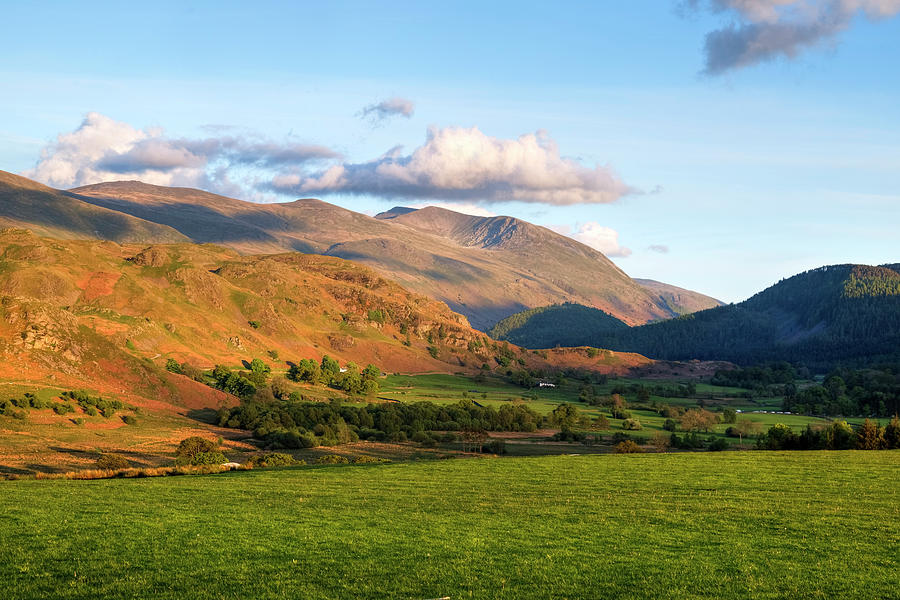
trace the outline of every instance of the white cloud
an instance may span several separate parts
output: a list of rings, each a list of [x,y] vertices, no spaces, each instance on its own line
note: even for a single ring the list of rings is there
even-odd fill
[[[476,128],[451,128],[430,128],[424,144],[406,156],[396,147],[377,159],[363,163],[343,163],[308,176],[278,177],[271,182],[271,190],[282,193],[303,195],[336,193],[372,195],[390,199],[398,197],[441,200],[456,202],[482,202],[517,201],[561,205],[588,203],[610,203],[636,190],[626,185],[610,168],[603,166],[587,167],[574,160],[562,157],[554,141],[544,132],[523,135],[516,139],[501,139],[486,135]]]
[[[549,225],[548,228],[561,234],[574,239],[600,252],[609,257],[627,257],[632,254],[632,250],[619,244],[619,233],[613,229],[592,221],[578,224],[575,229],[567,225]]]
[[[373,124],[377,124],[385,120],[395,116],[401,116],[408,119],[412,117],[415,109],[414,103],[410,100],[398,97],[394,97],[367,106],[362,109],[359,114],[363,118],[370,118]]]
[[[229,178],[229,169],[252,166],[263,169],[274,169],[302,165],[308,162],[338,157],[336,153],[326,147],[294,143],[277,143],[254,136],[225,136],[194,139],[167,137],[161,129],[139,129],[92,111],[75,131],[58,135],[57,140],[44,148],[36,166],[22,174],[54,187],[66,188],[106,181],[137,179],[151,184],[201,187],[218,191],[240,192],[244,196],[254,194]]]
[[[895,16],[900,10],[900,0],[708,0],[688,0],[687,5],[696,9],[705,4],[712,12],[733,14],[738,20],[707,34],[705,42],[706,65],[704,73],[712,75],[778,58],[792,59],[805,50],[832,41],[842,32],[851,26],[855,16],[862,15],[870,20],[877,20]]]

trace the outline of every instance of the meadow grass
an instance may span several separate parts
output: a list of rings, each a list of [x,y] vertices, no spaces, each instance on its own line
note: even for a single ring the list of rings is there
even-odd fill
[[[897,585],[900,452],[821,452],[748,452],[584,456],[430,461],[368,466],[315,467],[134,480],[0,482],[0,598],[516,598],[899,598]]]

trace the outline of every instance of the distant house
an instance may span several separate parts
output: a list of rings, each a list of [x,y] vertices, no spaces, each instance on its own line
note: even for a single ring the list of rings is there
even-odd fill
[[[540,382],[539,383],[539,387],[542,388],[555,388],[556,384],[550,382],[542,381]]]

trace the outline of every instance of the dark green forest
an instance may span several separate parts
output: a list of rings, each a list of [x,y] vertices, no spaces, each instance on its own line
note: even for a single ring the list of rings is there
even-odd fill
[[[818,268],[783,280],[743,302],[702,311],[666,321],[630,328],[600,310],[574,305],[559,305],[520,313],[500,322],[491,333],[496,339],[504,339],[531,348],[554,346],[588,346],[641,353],[652,358],[674,360],[725,360],[745,365],[784,360],[822,373],[838,366],[858,367],[897,359],[900,355],[900,268],[895,264],[878,267],[859,265],[838,265]]]

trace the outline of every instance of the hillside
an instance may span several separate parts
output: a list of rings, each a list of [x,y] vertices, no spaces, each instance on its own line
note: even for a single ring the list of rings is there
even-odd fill
[[[551,307],[537,314],[508,319],[509,326],[498,332],[498,339],[509,339],[528,347],[540,347],[546,340],[548,322],[556,323],[561,333],[553,339],[563,345],[590,345],[623,351],[638,352],[657,359],[715,359],[746,363],[786,360],[819,368],[840,364],[861,364],[898,357],[900,345],[900,273],[894,264],[878,267],[848,264],[823,267],[788,278],[738,304],[718,307],[667,321],[625,329],[599,315],[593,321],[582,318],[588,326],[571,327],[576,310],[569,306]]]
[[[493,342],[444,304],[410,292],[365,267],[338,258],[294,253],[242,256],[232,250],[212,245],[125,245],[96,241],[61,241],[38,237],[27,230],[0,230],[0,287],[3,351],[7,358],[24,361],[30,366],[22,371],[37,378],[58,372],[91,378],[103,377],[86,357],[105,352],[111,360],[149,359],[157,366],[169,358],[207,368],[217,363],[232,365],[276,352],[283,361],[330,354],[342,362],[374,363],[388,371],[417,372],[477,371],[499,353],[521,354],[524,363],[541,368],[559,360],[570,366],[583,366],[576,350],[566,350],[546,358]]]
[[[136,182],[112,182],[81,187],[72,191],[97,205],[155,223],[171,226],[194,242],[224,244],[244,254],[300,251],[341,257],[365,264],[409,289],[441,301],[468,318],[476,329],[486,330],[501,319],[520,310],[559,302],[574,302],[597,307],[633,325],[678,315],[687,310],[636,283],[602,254],[568,237],[511,217],[473,217],[434,207],[418,210],[398,208],[373,218],[313,199],[267,204],[247,202],[192,189],[159,187]]]
[[[97,449],[110,448],[131,453],[136,464],[156,464],[161,450],[168,452],[174,442],[194,433],[221,435],[240,447],[240,431],[219,429],[208,424],[209,413],[237,402],[236,397],[203,384],[210,378],[177,375],[166,369],[167,361],[190,366],[185,373],[211,369],[217,364],[236,369],[258,358],[278,374],[282,397],[293,391],[315,400],[345,395],[321,386],[309,389],[282,378],[289,365],[303,359],[335,358],[342,365],[371,363],[390,373],[481,373],[487,370],[503,375],[509,369],[583,369],[619,375],[653,363],[646,358],[625,353],[592,353],[583,348],[533,352],[491,340],[442,303],[409,291],[368,268],[339,258],[295,253],[243,256],[223,246],[187,244],[149,245],[41,238],[26,229],[0,230],[0,379],[6,399],[33,393],[48,405],[19,413],[19,404],[0,414],[0,473],[51,463],[70,465],[89,465]],[[116,416],[58,413],[48,409],[64,391],[81,390],[129,406]]]
[[[4,171],[0,171],[0,228],[25,227],[40,235],[50,236],[62,239],[105,239],[119,242],[170,243],[190,241],[186,236],[167,226],[143,220],[121,212],[97,206],[72,193],[53,189],[33,181]]]
[[[649,279],[634,278],[634,281],[649,291],[655,294],[675,313],[679,315],[692,313],[724,305],[721,301],[697,292]]]
[[[493,338],[532,348],[551,348],[559,346],[580,346],[589,345],[599,332],[606,334],[628,330],[628,326],[621,321],[598,309],[571,303],[525,310],[502,320],[489,331],[489,335]]]

